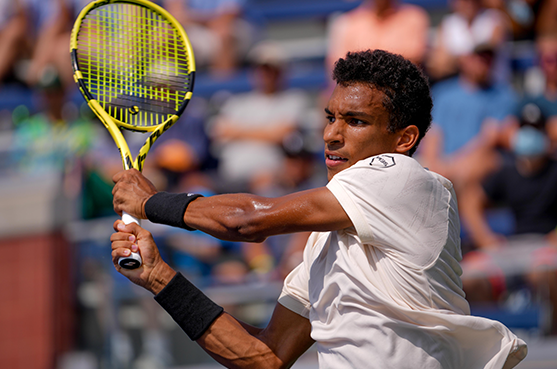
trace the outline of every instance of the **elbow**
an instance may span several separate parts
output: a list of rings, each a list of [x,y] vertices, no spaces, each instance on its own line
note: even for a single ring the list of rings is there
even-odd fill
[[[232,241],[236,241],[258,243],[264,242],[269,235],[266,228],[264,226],[261,221],[257,220],[253,214],[245,213],[239,216],[228,217],[223,225],[226,229],[227,234],[229,234]]]
[[[234,234],[238,241],[257,243],[264,242],[268,236],[263,229],[255,224],[247,222],[243,222],[235,225],[231,230],[232,234]]]

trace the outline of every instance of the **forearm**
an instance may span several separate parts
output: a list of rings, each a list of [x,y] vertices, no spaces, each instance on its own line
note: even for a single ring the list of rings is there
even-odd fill
[[[493,246],[494,241],[497,237],[489,226],[484,214],[486,205],[485,195],[482,190],[480,185],[476,184],[470,184],[467,188],[462,191],[460,206],[460,209],[464,223],[470,233],[471,237],[478,247],[483,248]]]
[[[221,364],[228,368],[280,368],[285,366],[282,362],[266,343],[261,340],[257,335],[261,333],[261,329],[249,326],[244,323],[238,321],[228,313],[224,313],[218,317],[205,333],[205,334],[196,341],[210,356]]]
[[[217,305],[180,274],[167,285],[154,299],[166,310],[187,335],[191,339],[195,341],[209,354],[217,361],[229,368],[280,368],[285,367],[284,362],[292,362],[301,354],[300,347],[305,351],[308,346],[299,343],[307,342],[308,338],[304,335],[299,335],[295,340],[288,331],[284,336],[291,339],[296,349],[292,350],[287,344],[281,344],[283,340],[279,332],[278,337],[275,329],[275,334],[266,333],[264,329],[257,328],[241,322],[224,312],[221,307]],[[274,326],[281,326],[283,330],[291,326],[286,320]],[[298,332],[302,324],[292,325]],[[278,358],[281,353],[285,359]],[[268,331],[273,332],[273,328]]]
[[[202,231],[220,239],[234,241],[261,242],[267,237],[277,231],[273,229],[273,225],[269,222],[267,230],[258,223],[258,213],[270,206],[268,199],[248,194],[230,194],[213,196],[207,198],[200,198],[190,204],[187,209],[184,215],[184,221],[188,226]]]
[[[352,226],[352,222],[334,195],[325,186],[315,189],[303,191],[276,198],[269,198],[248,194],[228,194],[203,197],[193,194],[178,194],[158,193],[150,197],[142,210],[150,221],[191,230],[196,229],[220,239],[233,241],[260,242],[273,235],[310,231],[318,232],[339,230]]]
[[[197,199],[189,205],[184,215],[184,221],[189,227],[197,229],[221,239],[236,241],[261,242],[270,236],[275,235],[308,231],[330,231],[342,229],[352,226],[352,223],[332,193],[325,187],[298,192],[278,198],[268,198],[247,194],[229,194]]]

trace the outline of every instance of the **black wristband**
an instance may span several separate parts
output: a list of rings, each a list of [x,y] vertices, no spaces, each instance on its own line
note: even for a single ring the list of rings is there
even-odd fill
[[[204,294],[181,274],[178,272],[170,282],[153,298],[165,309],[188,336],[192,340],[198,340],[218,316],[222,313],[224,309],[215,303]]]
[[[190,202],[203,195],[190,193],[184,194],[173,194],[165,192],[159,192],[149,198],[145,204],[145,213],[148,219],[152,222],[183,228],[191,231],[195,229],[186,225],[183,219],[186,209]]]

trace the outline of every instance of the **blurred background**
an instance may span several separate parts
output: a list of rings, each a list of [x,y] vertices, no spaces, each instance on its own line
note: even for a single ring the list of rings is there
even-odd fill
[[[464,285],[473,313],[502,321],[529,343],[530,355],[518,368],[557,368],[557,314],[554,308],[557,297],[557,165],[554,158],[557,141],[557,0],[166,0],[157,2],[179,19],[192,41],[198,67],[194,96],[182,119],[152,147],[143,173],[161,190],[197,192],[206,195],[239,191],[274,196],[327,184],[322,152],[323,110],[333,86],[330,75],[334,62],[348,51],[379,48],[398,53],[419,65],[430,79],[434,101],[433,126],[414,156],[425,166],[449,178],[455,186],[461,211]],[[211,359],[189,339],[149,295],[116,273],[111,262],[109,239],[116,216],[112,209],[112,176],[122,168],[116,145],[75,88],[69,54],[69,36],[74,20],[88,0],[0,0],[0,291],[0,367],[14,369],[93,369],[214,368]],[[285,275],[300,262],[307,233],[273,237],[260,244],[226,243],[203,234],[143,222],[144,227],[153,232],[164,258],[235,316],[253,325],[264,325],[270,317]],[[310,350],[294,368],[316,368],[315,352]],[[131,133],[126,139],[135,153],[146,136]]]

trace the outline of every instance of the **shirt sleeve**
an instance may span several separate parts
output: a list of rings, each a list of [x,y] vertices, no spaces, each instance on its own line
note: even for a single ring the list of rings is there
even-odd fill
[[[380,155],[363,160],[335,175],[327,186],[335,196],[351,220],[362,243],[380,248],[402,264],[421,267],[425,267],[435,260],[445,245],[448,232],[448,213],[452,186],[448,180],[427,171],[413,159],[403,155],[394,154],[392,155]]]
[[[312,255],[315,250],[319,236],[323,233],[314,232],[309,237],[303,252],[303,260],[285,279],[283,286],[282,292],[278,300],[279,303],[290,310],[304,317],[309,319],[311,304],[309,296],[309,270],[308,265],[311,265]]]
[[[304,263],[302,263],[292,271],[287,277],[284,283],[282,292],[278,300],[279,303],[290,310],[304,317],[309,319],[309,314],[311,306],[308,297],[308,285],[309,279],[306,278],[306,274],[304,271]]]

